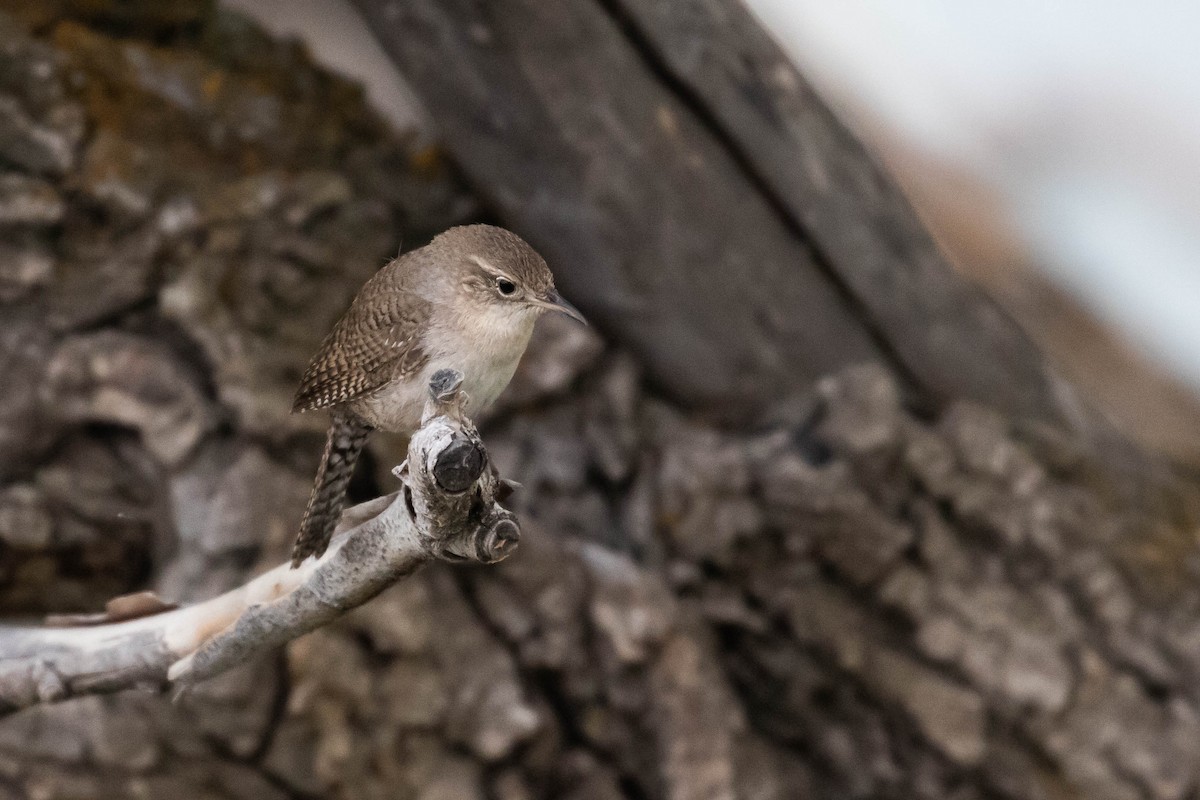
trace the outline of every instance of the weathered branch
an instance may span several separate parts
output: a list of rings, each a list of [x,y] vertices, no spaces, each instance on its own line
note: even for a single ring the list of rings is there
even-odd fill
[[[434,376],[422,427],[411,439],[406,463],[394,471],[405,486],[399,492],[352,508],[344,514],[340,532],[325,555],[293,569],[283,564],[230,592],[200,604],[129,621],[61,628],[0,627],[0,714],[38,703],[141,686],[190,685],[244,662],[262,650],[278,646],[344,615],[432,559],[493,563],[506,557],[516,546],[520,530],[513,515],[498,504],[507,488],[491,468],[476,428],[462,413],[461,373],[445,370]]]

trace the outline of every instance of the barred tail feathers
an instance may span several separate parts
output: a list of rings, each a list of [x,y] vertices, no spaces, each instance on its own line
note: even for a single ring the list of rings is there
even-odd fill
[[[335,414],[332,419],[325,447],[312,491],[291,556],[292,567],[296,567],[310,556],[320,556],[326,549],[340,518],[347,489],[357,461],[372,427],[347,415]]]

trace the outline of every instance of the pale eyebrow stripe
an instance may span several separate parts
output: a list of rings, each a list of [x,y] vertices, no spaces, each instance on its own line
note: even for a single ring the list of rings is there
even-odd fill
[[[495,267],[490,263],[478,255],[469,255],[468,259],[488,272],[498,276],[504,276],[504,273]]]

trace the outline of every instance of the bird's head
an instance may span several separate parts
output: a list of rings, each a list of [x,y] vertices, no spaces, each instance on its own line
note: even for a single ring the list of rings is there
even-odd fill
[[[455,289],[468,307],[490,315],[530,320],[548,311],[560,312],[584,324],[586,320],[577,309],[561,297],[556,289],[553,276],[545,260],[524,240],[510,231],[492,225],[476,224],[450,228],[431,241],[430,248],[439,251],[445,263],[452,265],[450,278],[456,283]]]

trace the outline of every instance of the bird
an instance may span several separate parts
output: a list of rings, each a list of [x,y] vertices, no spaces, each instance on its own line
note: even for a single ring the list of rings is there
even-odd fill
[[[548,263],[520,236],[496,225],[474,224],[449,228],[426,245],[398,256],[367,280],[307,365],[294,399],[293,413],[328,409],[331,421],[322,458],[291,555],[292,568],[325,551],[338,521],[355,464],[371,432],[377,429],[411,436],[419,427],[431,377],[442,368],[461,371],[468,410],[474,413],[491,405],[510,381],[533,333],[535,321],[545,312],[560,312],[586,325],[584,316],[558,293]]]

